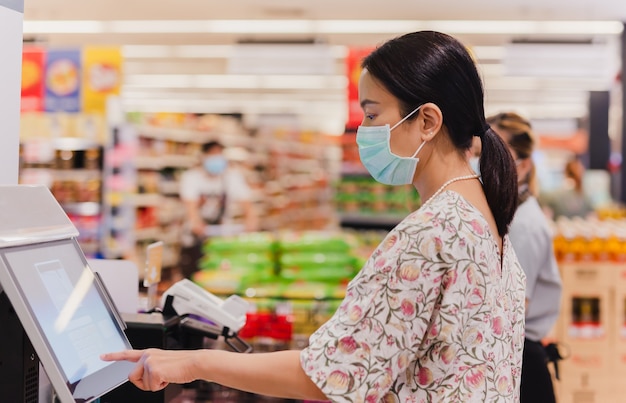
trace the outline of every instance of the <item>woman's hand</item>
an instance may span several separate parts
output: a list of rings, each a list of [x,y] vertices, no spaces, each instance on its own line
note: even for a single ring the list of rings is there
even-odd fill
[[[309,378],[301,367],[299,350],[291,350],[268,353],[244,354],[228,351],[208,349],[190,350],[172,350],[149,349],[145,350],[130,350],[101,355],[103,361],[128,361],[138,363],[129,375],[129,380],[140,389],[148,391],[157,391],[163,389],[170,383],[184,384],[200,379],[243,391],[269,396],[302,400],[327,400],[327,398],[314,382]]]
[[[170,383],[175,383],[182,384],[191,382],[199,378],[194,374],[196,361],[201,351],[197,350],[173,350],[147,349],[145,350],[128,350],[119,352],[104,354],[100,358],[105,361],[128,361],[137,363],[136,367],[129,374],[128,378],[134,385],[143,390],[148,391],[157,391],[163,389]]]

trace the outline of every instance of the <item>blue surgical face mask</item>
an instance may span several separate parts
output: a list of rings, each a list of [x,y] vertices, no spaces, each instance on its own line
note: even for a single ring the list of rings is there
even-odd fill
[[[474,156],[469,158],[469,163],[472,169],[476,174],[480,176],[480,161],[479,157]]]
[[[220,155],[216,155],[207,157],[203,161],[203,165],[206,171],[210,174],[214,175],[218,175],[224,172],[227,167],[227,162],[226,158]]]
[[[358,126],[356,140],[358,147],[361,161],[365,167],[375,180],[381,183],[389,185],[403,185],[412,183],[416,167],[419,160],[417,155],[426,143],[425,141],[421,144],[411,157],[401,157],[391,152],[390,143],[391,131],[397,127],[421,108],[420,106],[407,115],[392,127],[387,124],[383,126]]]

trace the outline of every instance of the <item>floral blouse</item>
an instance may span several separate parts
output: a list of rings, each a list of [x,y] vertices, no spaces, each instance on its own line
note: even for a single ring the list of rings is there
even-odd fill
[[[518,402],[524,332],[525,276],[506,236],[501,263],[498,247],[483,216],[457,192],[446,191],[406,218],[388,235],[373,253],[363,268],[348,286],[346,297],[333,317],[310,337],[309,345],[300,355],[302,368],[328,398],[334,402]]]

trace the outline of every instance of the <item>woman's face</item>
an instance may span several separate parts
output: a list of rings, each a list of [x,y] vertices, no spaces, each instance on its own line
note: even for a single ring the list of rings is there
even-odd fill
[[[392,127],[402,119],[399,101],[390,93],[365,69],[361,73],[359,84],[359,96],[361,107],[364,113],[364,117],[362,123],[363,126],[383,126],[388,123]],[[406,157],[413,155],[421,143],[419,136],[417,133],[411,131],[411,120],[407,120],[398,126],[391,132],[390,143],[391,152],[399,156]]]

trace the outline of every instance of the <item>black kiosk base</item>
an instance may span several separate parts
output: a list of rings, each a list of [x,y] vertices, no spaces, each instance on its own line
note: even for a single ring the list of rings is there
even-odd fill
[[[39,360],[29,339],[24,330],[22,325],[5,293],[0,290],[0,322],[2,326],[0,333],[0,389],[3,402],[39,403]]]

